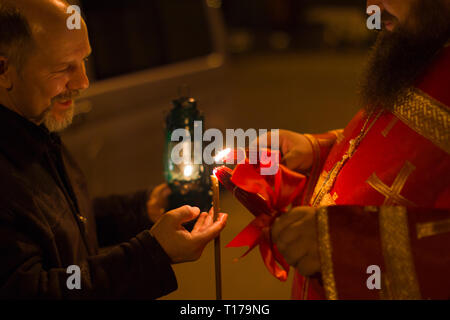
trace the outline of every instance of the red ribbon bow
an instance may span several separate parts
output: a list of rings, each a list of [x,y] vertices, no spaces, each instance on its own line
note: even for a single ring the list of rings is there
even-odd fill
[[[306,181],[306,177],[299,173],[293,171],[280,164],[277,171],[274,175],[261,175],[261,168],[271,166],[270,162],[264,160],[264,163],[250,164],[247,158],[244,163],[238,164],[233,171],[226,167],[215,168],[215,173],[221,183],[228,189],[233,192],[234,195],[256,218],[234,238],[226,247],[237,247],[248,246],[249,248],[241,257],[245,256],[254,248],[259,245],[260,252],[263,260],[269,272],[282,281],[286,281],[288,276],[289,269],[289,265],[284,259],[271,240],[270,229],[275,218],[287,211],[290,205],[294,206],[299,205]],[[279,152],[275,160],[280,162]],[[266,156],[270,157],[270,151],[264,151],[267,152]]]

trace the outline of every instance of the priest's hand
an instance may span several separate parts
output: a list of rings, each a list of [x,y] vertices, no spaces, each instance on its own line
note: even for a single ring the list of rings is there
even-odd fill
[[[205,212],[201,213],[199,208],[186,205],[166,213],[161,217],[151,229],[150,232],[155,238],[171,259],[172,263],[178,263],[198,260],[201,255],[206,244],[213,239],[218,236],[226,224],[227,218],[227,214],[219,213],[216,221],[213,221],[213,210],[211,209],[209,213]],[[198,215],[199,217],[191,232],[187,231],[181,224],[195,219]]]
[[[313,151],[310,141],[303,135],[292,131],[284,130],[279,130],[279,149],[282,156],[281,163],[291,170],[298,171],[305,171],[311,169],[313,162]],[[264,148],[271,148],[273,144],[271,140],[271,134],[270,132],[265,135],[260,136],[257,140],[252,143],[255,147],[259,144],[259,147]]]
[[[320,271],[320,260],[318,250],[316,223],[315,215],[317,209],[309,207],[296,207],[276,219],[273,225],[271,234],[272,240],[276,245],[279,251],[287,262],[296,268],[301,275],[306,276],[312,275]]]
[[[171,190],[168,185],[165,183],[159,185],[153,189],[146,204],[147,208],[148,215],[150,220],[154,223],[161,217],[166,210],[168,205],[168,198],[171,193]]]

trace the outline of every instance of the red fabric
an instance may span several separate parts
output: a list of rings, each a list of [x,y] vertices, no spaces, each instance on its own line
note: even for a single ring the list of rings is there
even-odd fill
[[[366,212],[363,206],[333,206],[328,208],[328,214],[330,229],[330,239],[332,244],[333,262],[336,287],[339,299],[380,299],[380,290],[369,290],[366,285],[366,281],[369,276],[366,272],[366,268],[371,265],[378,265],[383,275],[386,271],[386,264],[383,255],[379,230],[379,212]],[[450,276],[448,272],[450,264],[449,246],[450,240],[450,233],[446,232],[418,239],[417,234],[417,224],[422,223],[442,221],[450,218],[450,209],[408,208],[408,225],[411,251],[418,283],[422,299],[450,299]],[[399,275],[391,274],[390,276],[394,277]]]
[[[226,247],[238,247],[247,246],[250,248],[244,253],[243,257],[254,248],[258,245],[264,263],[271,274],[281,281],[286,281],[289,270],[289,265],[283,258],[271,240],[270,233],[270,228],[275,218],[288,210],[289,205],[299,203],[303,192],[306,181],[306,177],[299,173],[289,170],[285,166],[280,165],[275,175],[261,175],[260,170],[262,166],[268,166],[271,164],[263,161],[257,164],[249,164],[247,158],[245,163],[238,164],[233,171],[231,180],[234,185],[247,192],[253,194],[258,194],[263,197],[266,204],[270,209],[271,214],[264,214],[255,207],[251,212],[256,218],[230,242]],[[222,167],[215,170],[227,171],[231,169]],[[217,175],[220,182],[220,174]],[[279,162],[279,155],[277,159]]]
[[[424,137],[417,133],[397,118],[397,122],[386,136],[381,134],[396,118],[391,112],[385,112],[378,120],[359,147],[353,158],[349,160],[339,175],[330,193],[337,205],[381,206],[386,198],[367,184],[367,179],[374,174],[390,187],[407,160],[416,167],[401,192],[401,195],[412,201],[418,206],[433,208],[450,208],[450,190],[448,186],[450,167],[448,155]],[[374,298],[373,293],[364,292],[361,269],[354,268],[368,263],[365,259],[381,261],[379,238],[375,233],[376,221],[366,221],[372,218],[360,213],[358,208],[332,208],[333,213],[330,217],[330,235],[333,248],[333,260],[338,288],[346,293],[341,297],[352,298],[358,297]],[[417,79],[416,87],[442,104],[444,108],[450,106],[450,91],[448,85],[450,78],[450,47],[445,47],[424,74]],[[360,110],[343,132],[344,139],[333,144],[331,150],[320,145],[320,157],[314,161],[324,174],[328,173],[341,158],[349,146],[349,141],[358,135],[365,121],[364,111]],[[293,299],[312,299],[315,295],[304,289],[310,287],[302,276],[296,276],[293,284],[292,295]],[[412,244],[414,252],[428,252],[429,262],[434,261],[443,255],[438,248],[425,245],[434,237],[420,243],[414,240]],[[423,265],[418,261],[419,277],[423,277],[427,260],[422,259]],[[424,296],[430,296],[430,284],[424,284]],[[346,227],[345,221],[349,224],[368,224],[350,229]],[[366,250],[351,250],[352,247],[366,246]],[[428,211],[431,218],[434,209],[424,210],[424,217]],[[368,252],[372,256],[357,256],[362,252]],[[357,231],[364,227],[369,229],[362,232]],[[320,136],[314,136],[320,143]],[[325,163],[320,160],[327,156]]]
[[[291,293],[291,298],[294,300],[325,300],[325,294],[323,288],[321,284],[321,275],[319,274],[313,277],[305,277],[301,275],[296,271],[295,271]]]
[[[450,76],[450,46],[446,46],[442,51],[424,74],[418,79],[416,84],[417,88],[418,88],[446,106],[450,106],[450,92],[449,88]]]
[[[410,227],[410,243],[422,296],[422,298],[447,299],[450,281],[446,271],[449,267],[448,248],[450,233],[444,233],[417,240],[415,233],[417,222],[433,222],[448,219],[450,198],[450,159],[448,153],[390,112],[385,111],[372,127],[361,143],[353,156],[342,169],[329,193],[335,203],[322,205],[338,205],[329,208],[329,229],[334,273],[339,298],[346,299],[362,298],[371,299],[377,298],[376,293],[364,287],[366,274],[364,268],[371,264],[378,264],[383,269],[384,260],[381,253],[378,226],[378,217],[363,211],[360,206],[382,206],[386,200],[386,195],[375,189],[368,181],[374,176],[384,185],[390,188],[407,163],[414,169],[408,174],[398,194],[413,204],[407,208]],[[416,87],[440,103],[442,108],[448,108],[450,101],[448,86],[450,79],[450,48],[445,48],[428,70],[417,82]],[[349,146],[349,141],[357,137],[365,121],[364,113],[360,111],[344,131],[344,139],[334,145],[323,167],[324,172],[329,172],[340,159]],[[439,126],[438,130],[445,130]],[[416,105],[412,109],[420,107]]]
[[[336,264],[334,266],[336,285],[338,289],[339,299],[379,299],[379,290],[368,290],[366,283],[369,276],[366,271],[370,265],[378,265],[383,273],[385,270],[379,230],[378,214],[371,212],[366,212],[362,206],[332,206],[328,208],[328,214],[330,229],[330,240],[332,244],[333,260]]]
[[[408,221],[412,254],[419,284],[421,291],[422,299],[450,299],[450,276],[449,272],[450,264],[450,232],[445,232],[424,238],[418,239],[417,234],[417,224],[422,223],[441,221],[450,219],[450,209],[408,208]]]

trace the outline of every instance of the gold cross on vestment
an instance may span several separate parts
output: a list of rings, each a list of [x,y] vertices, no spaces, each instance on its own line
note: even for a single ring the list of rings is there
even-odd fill
[[[379,179],[375,173],[372,174],[366,182],[373,188],[380,193],[386,197],[382,205],[394,205],[394,204],[411,207],[412,206],[416,206],[414,203],[400,195],[400,191],[401,192],[410,174],[415,170],[415,166],[408,161],[407,160],[405,164],[395,179],[392,186],[390,187],[385,184]]]

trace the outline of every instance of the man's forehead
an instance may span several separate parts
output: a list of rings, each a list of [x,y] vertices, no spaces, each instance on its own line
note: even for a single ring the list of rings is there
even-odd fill
[[[74,60],[86,57],[91,53],[91,49],[87,34],[87,30],[69,30],[71,31],[50,33],[41,39],[36,39],[37,49],[41,51],[46,58],[51,58],[56,63],[68,63]]]

